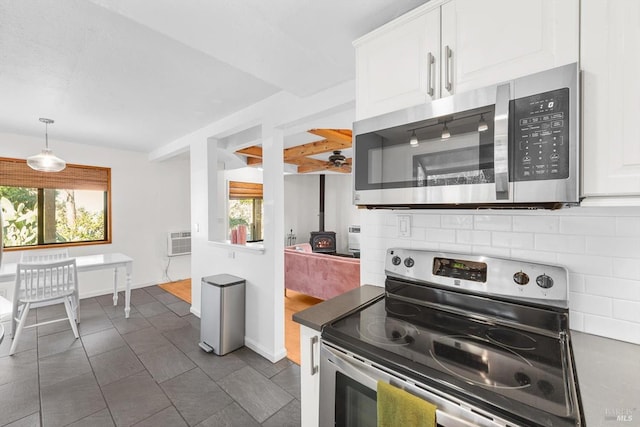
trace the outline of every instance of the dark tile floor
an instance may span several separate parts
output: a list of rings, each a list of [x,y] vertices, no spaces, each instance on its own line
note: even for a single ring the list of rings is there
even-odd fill
[[[156,286],[132,290],[130,319],[124,319],[122,295],[118,307],[113,307],[111,295],[81,300],[79,332],[82,338],[75,340],[68,322],[60,322],[24,331],[15,356],[8,356],[11,339],[6,337],[0,346],[0,426],[154,426],[300,426],[300,367],[286,359],[274,364],[245,347],[221,357],[203,352],[199,347],[199,319],[189,313],[189,305]],[[31,323],[65,315],[63,305],[35,309],[30,315]]]

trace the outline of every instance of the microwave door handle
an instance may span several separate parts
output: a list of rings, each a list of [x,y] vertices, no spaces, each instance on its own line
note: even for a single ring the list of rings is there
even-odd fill
[[[509,200],[509,137],[508,133],[509,117],[510,85],[508,84],[498,85],[496,92],[496,99],[494,121],[494,169],[496,192],[496,200]]]

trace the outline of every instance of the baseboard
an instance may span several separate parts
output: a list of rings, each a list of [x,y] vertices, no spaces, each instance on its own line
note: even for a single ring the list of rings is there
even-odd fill
[[[273,363],[275,363],[286,357],[287,353],[285,348],[283,348],[279,351],[273,354],[265,349],[261,346],[251,339],[245,336],[244,340],[245,346],[249,348],[262,356]]]
[[[191,305],[190,312],[196,316],[196,317],[201,318],[201,314],[200,311],[195,309],[193,305]]]

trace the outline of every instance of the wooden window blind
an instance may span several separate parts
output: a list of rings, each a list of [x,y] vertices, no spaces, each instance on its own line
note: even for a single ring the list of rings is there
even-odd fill
[[[0,158],[0,186],[7,186],[35,188],[87,190],[110,191],[110,178],[111,168],[68,164],[63,171],[53,173],[49,172],[42,172],[31,169],[24,159]]]
[[[254,183],[233,181],[229,181],[229,199],[240,199],[259,198],[263,198],[263,184],[258,183]]]

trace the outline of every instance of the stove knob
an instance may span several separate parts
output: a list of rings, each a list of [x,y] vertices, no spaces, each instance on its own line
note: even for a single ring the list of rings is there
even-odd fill
[[[409,257],[404,260],[404,265],[409,268],[413,267],[415,263],[413,259]]]
[[[392,261],[391,259],[393,265],[398,266],[396,265],[400,265],[401,261],[401,259],[400,257],[396,255],[397,256],[393,256]]]
[[[521,285],[525,285],[529,283],[529,276],[525,273],[523,271],[519,271],[513,275],[513,279],[516,284]]]
[[[549,276],[545,274],[542,274],[536,278],[536,282],[539,287],[547,289],[553,287],[554,283],[553,279]]]

